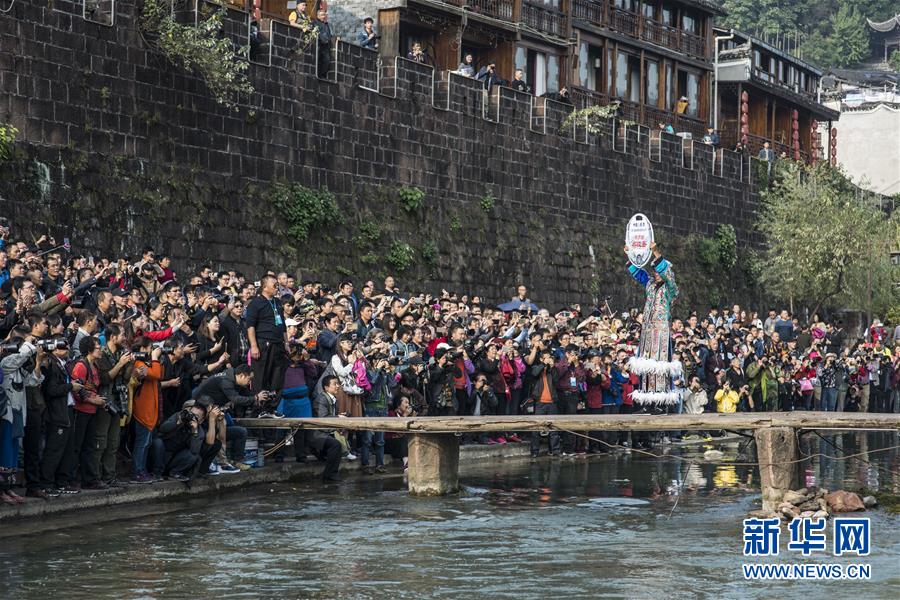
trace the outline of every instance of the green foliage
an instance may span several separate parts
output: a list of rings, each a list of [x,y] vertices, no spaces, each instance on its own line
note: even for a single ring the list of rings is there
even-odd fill
[[[869,31],[865,21],[866,17],[878,22],[892,17],[896,11],[896,0],[788,0],[724,0],[722,4],[727,14],[722,20],[722,24],[734,27],[746,33],[784,37],[793,41],[799,31],[803,59],[821,67],[843,67],[854,66],[869,56]]]
[[[571,111],[566,117],[560,125],[559,132],[564,133],[571,131],[573,125],[582,126],[591,134],[595,135],[601,133],[603,124],[614,117],[619,106],[619,102],[614,102],[608,105],[602,106],[597,105]]]
[[[296,240],[301,242],[306,240],[312,230],[339,221],[339,210],[333,195],[326,189],[314,190],[296,183],[276,183],[273,187],[271,201],[288,225],[288,234]]]
[[[486,213],[490,213],[494,207],[496,203],[496,199],[490,191],[487,191],[484,196],[480,200],[480,205],[482,210]]]
[[[407,243],[398,241],[394,241],[391,245],[386,256],[386,262],[398,272],[403,272],[412,265],[415,257],[415,250]]]
[[[418,187],[402,186],[397,191],[397,195],[401,208],[407,213],[413,213],[419,210],[423,205],[425,196],[425,192]]]
[[[839,301],[850,308],[861,308],[860,303],[869,297],[866,287],[870,281],[874,287],[873,296],[890,297],[892,291],[880,289],[890,285],[889,279],[868,277],[879,270],[876,263],[889,260],[886,240],[890,240],[890,225],[884,213],[857,198],[857,190],[842,172],[822,162],[813,167],[786,160],[780,164],[779,172],[771,187],[763,192],[763,206],[759,213],[758,225],[767,242],[766,265],[760,278],[768,291],[783,299],[792,298],[796,301],[813,307],[814,313],[825,303]]]
[[[335,267],[335,272],[343,277],[349,277],[352,275],[352,271],[348,268],[341,265]]]
[[[369,252],[364,254],[359,257],[360,262],[364,265],[369,266],[375,266],[378,262],[378,257],[374,252]]]
[[[420,253],[424,263],[429,266],[433,266],[437,264],[438,252],[438,247],[430,240],[423,243]]]
[[[462,229],[462,225],[459,217],[454,215],[450,220],[449,225],[449,230],[453,232],[457,232]]]
[[[372,248],[378,241],[382,233],[380,226],[376,221],[368,220],[360,223],[357,235],[353,239],[356,246],[360,249],[365,249]]]
[[[886,310],[885,315],[885,322],[886,322],[894,326],[900,324],[900,304],[896,304]]]
[[[140,24],[144,39],[168,58],[171,62],[188,70],[192,70],[204,80],[216,101],[229,109],[238,110],[238,95],[254,93],[254,89],[247,77],[249,45],[236,50],[232,41],[222,34],[224,16],[226,12],[224,7],[213,12],[195,26],[180,24],[175,20],[169,3],[163,0],[144,0],[142,18]]]
[[[697,250],[700,262],[708,271],[716,273],[733,269],[737,262],[737,243],[735,230],[731,224],[721,224],[716,230],[715,235],[711,238],[699,238]]]
[[[900,72],[900,50],[894,50],[889,57],[889,64],[891,68],[895,71]]]
[[[19,132],[15,127],[10,124],[4,123],[0,123],[0,161],[4,161],[13,157],[13,147],[16,136]]]

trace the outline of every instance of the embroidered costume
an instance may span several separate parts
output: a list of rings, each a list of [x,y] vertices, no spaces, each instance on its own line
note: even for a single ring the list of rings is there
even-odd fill
[[[640,342],[638,353],[628,361],[630,370],[641,377],[640,388],[634,391],[632,397],[636,403],[663,403],[670,404],[678,402],[678,393],[673,390],[673,378],[682,375],[682,362],[672,360],[671,327],[671,306],[678,294],[678,290],[670,263],[662,257],[655,257],[647,268],[660,275],[662,281],[658,282],[647,270],[630,265],[629,270],[632,277],[646,289],[646,296]]]

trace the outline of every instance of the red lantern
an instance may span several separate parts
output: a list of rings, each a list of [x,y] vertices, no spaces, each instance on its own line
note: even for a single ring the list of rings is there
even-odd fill
[[[741,97],[741,101],[746,104],[748,102],[749,98],[748,92],[746,91],[742,91]]]

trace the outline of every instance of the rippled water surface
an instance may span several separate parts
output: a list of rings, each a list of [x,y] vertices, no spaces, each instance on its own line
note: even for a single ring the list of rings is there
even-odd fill
[[[462,473],[464,492],[451,498],[409,499],[400,475],[367,480],[352,478],[337,486],[322,488],[313,484],[281,484],[171,505],[161,514],[0,539],[0,598],[238,598],[442,597],[447,598],[757,598],[792,597],[812,592],[819,597],[900,598],[900,517],[879,510],[867,513],[874,527],[871,582],[744,582],[740,568],[742,560],[741,520],[755,507],[759,497],[755,469],[747,466],[692,466],[676,460],[620,454],[589,459],[522,461],[467,467]],[[807,485],[900,491],[900,451],[870,455],[870,464],[832,459],[841,453],[818,439],[805,439],[806,452],[823,452],[806,471]],[[826,435],[848,454],[900,444],[893,433]],[[735,442],[718,446],[730,460],[752,460]],[[863,560],[822,554],[806,561],[849,563]],[[798,554],[786,550],[784,534],[779,562],[804,562]],[[704,447],[670,449],[672,453],[698,457]]]

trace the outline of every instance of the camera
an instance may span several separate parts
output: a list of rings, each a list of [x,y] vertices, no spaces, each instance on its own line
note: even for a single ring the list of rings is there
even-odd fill
[[[391,356],[386,359],[388,365],[393,366],[397,366],[401,364],[401,360],[400,357],[395,356]]]
[[[180,415],[180,419],[183,425],[189,426],[191,422],[199,422],[198,416],[189,409],[183,409]]]
[[[0,344],[0,354],[4,354],[16,352],[19,350],[20,343],[16,342],[10,342],[8,343]]]
[[[146,352],[134,352],[133,354],[134,360],[146,361],[150,359],[150,353]]]
[[[45,351],[54,351],[54,350],[67,347],[67,343],[63,340],[55,339],[43,339],[36,342],[36,345],[43,349]]]

